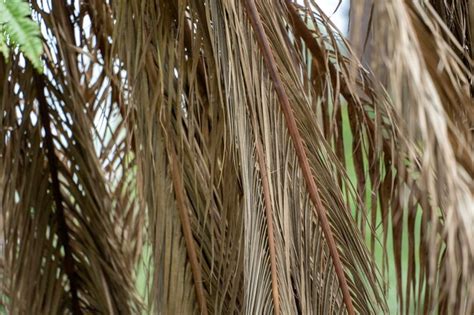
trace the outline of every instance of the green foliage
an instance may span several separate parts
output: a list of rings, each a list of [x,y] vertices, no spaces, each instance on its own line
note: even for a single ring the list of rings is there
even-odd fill
[[[42,53],[42,43],[40,37],[40,31],[39,27],[30,17],[30,9],[28,4],[22,0],[0,0],[0,52],[7,58],[9,50],[8,46],[18,46],[23,53],[30,61],[34,65],[36,69],[41,70],[42,66],[40,57]]]
[[[2,29],[0,29],[0,51],[6,59],[8,58],[9,50],[9,49],[6,43],[6,37]]]

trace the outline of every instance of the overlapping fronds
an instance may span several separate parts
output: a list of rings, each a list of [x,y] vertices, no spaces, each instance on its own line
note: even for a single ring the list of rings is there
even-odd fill
[[[337,134],[332,111],[340,113],[339,91],[327,98],[334,83],[321,76],[314,83],[327,84],[325,92],[307,85],[313,72],[307,73],[307,67],[312,64],[307,52],[299,49],[301,41],[289,43],[287,25],[290,14],[286,5],[276,6],[262,3],[259,9],[281,76],[291,106],[311,174],[317,185],[321,203],[313,203],[303,169],[278,98],[257,37],[242,3],[204,3],[191,1],[185,4],[117,3],[118,28],[116,46],[130,78],[132,113],[138,119],[134,136],[139,168],[140,186],[149,214],[154,255],[155,278],[150,297],[157,312],[184,311],[199,305],[199,312],[226,313],[233,311],[255,313],[275,312],[284,314],[303,312],[330,313],[344,310],[342,286],[336,274],[334,260],[325,233],[329,232],[337,245],[336,256],[343,264],[343,276],[356,311],[364,313],[377,313],[385,308],[375,265],[351,214],[350,203],[346,200],[346,192],[351,193],[351,187],[318,122],[317,114],[323,107],[326,115],[321,121],[331,122],[332,133]],[[185,241],[165,251],[163,247],[176,231],[167,220],[168,215],[181,230]],[[170,196],[166,187],[173,187],[177,209],[163,207],[162,203]],[[317,61],[322,69],[330,63],[334,80],[338,80],[339,72],[327,57]],[[318,211],[324,211],[330,222],[329,231],[322,232]],[[187,290],[170,276],[182,276],[188,274]],[[322,35],[319,42],[310,38],[320,51],[328,54]],[[193,291],[196,302],[174,304],[190,296]],[[194,242],[188,241],[188,220],[191,224]],[[335,40],[327,42],[340,54]],[[182,268],[178,274],[166,272],[172,268]],[[362,112],[362,101],[353,105]],[[178,197],[183,189],[185,198],[184,202]],[[311,16],[316,19],[317,13],[311,11]],[[183,261],[183,252],[190,258]],[[227,203],[230,196],[237,199]]]
[[[442,27],[446,27],[456,39],[455,41],[447,40],[451,45],[458,46],[455,51],[463,61],[470,71],[473,72],[472,64],[472,60],[474,57],[473,46],[474,48],[474,5],[471,1],[465,0],[461,0],[449,2],[438,0],[429,0],[430,3],[439,16],[434,18],[437,20],[441,19],[444,25],[439,25]]]
[[[402,202],[399,208],[393,208],[393,235],[396,271],[398,275],[399,298],[405,312],[472,314],[474,299],[474,280],[472,272],[474,265],[474,180],[474,151],[472,134],[474,119],[474,103],[472,97],[473,78],[471,53],[472,9],[466,1],[433,1],[434,7],[427,1],[374,1],[371,32],[373,38],[372,53],[374,67],[385,83],[393,105],[400,118],[398,126],[407,141],[415,145],[412,151],[403,144],[399,149],[405,155],[397,160],[397,180],[403,180],[404,192],[398,197]],[[400,255],[404,237],[408,241],[409,253],[408,262]],[[421,215],[421,228],[415,229],[415,218]],[[406,230],[404,219],[407,215],[409,220]]]
[[[133,282],[133,272],[140,242],[139,215],[132,189],[133,180],[129,177],[133,155],[129,155],[125,149],[128,135],[121,112],[122,100],[122,80],[111,62],[106,24],[112,22],[106,7],[70,6],[60,0],[51,4],[33,3],[41,22],[45,41],[44,74],[40,73],[18,55],[11,55],[7,63],[1,60],[0,73],[2,82],[1,97],[1,188],[4,253],[4,269],[2,275],[2,290],[7,296],[7,313],[12,314],[84,314],[136,314],[140,306]]]
[[[121,1],[89,1],[82,3],[30,1],[43,30],[45,71],[42,75],[16,54],[0,64],[3,88],[0,92],[0,150],[1,228],[6,246],[2,272],[2,293],[7,296],[6,308],[12,313],[53,314],[136,314],[140,312],[163,314],[388,314],[389,272],[395,272],[400,313],[471,313],[474,307],[473,184],[471,17],[474,13],[467,0],[456,10],[439,2],[376,0],[370,21],[376,52],[376,76],[362,66],[348,44],[317,5],[318,1],[223,0]],[[134,271],[140,262],[146,266],[145,296],[137,296]]]

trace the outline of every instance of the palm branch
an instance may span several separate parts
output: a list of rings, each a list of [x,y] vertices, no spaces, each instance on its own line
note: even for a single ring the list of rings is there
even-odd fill
[[[43,38],[42,73],[14,49],[0,65],[3,87],[0,91],[0,154],[1,228],[6,250],[0,265],[5,308],[11,314],[137,314],[142,312],[164,314],[334,314],[388,314],[387,296],[391,285],[396,285],[400,313],[471,313],[474,309],[474,206],[472,33],[474,10],[468,1],[460,0],[455,10],[443,1],[373,1],[369,27],[373,53],[369,70],[361,64],[349,44],[313,0],[297,2],[260,0],[224,1],[122,1],[48,2],[32,0],[33,18],[40,24]],[[136,278],[139,265],[146,266],[145,293],[140,295]],[[354,25],[364,17],[363,2],[353,0]],[[391,271],[396,273],[396,283],[389,283]]]

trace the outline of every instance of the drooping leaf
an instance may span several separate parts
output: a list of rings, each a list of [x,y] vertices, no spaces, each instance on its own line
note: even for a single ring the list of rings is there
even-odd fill
[[[428,5],[414,6],[426,0],[378,1],[372,21],[388,46],[381,45],[381,61],[392,67],[388,82],[360,64],[350,45],[318,6],[319,1],[222,0],[50,1],[30,0],[46,37],[45,75],[40,75],[16,53],[10,55],[8,64],[0,58],[0,197],[0,235],[5,241],[5,257],[0,257],[1,289],[9,313],[165,314],[381,314],[389,312],[387,292],[395,290],[399,297],[397,313],[472,313],[472,240],[471,221],[472,177],[470,135],[472,123],[468,48],[467,7],[439,9],[440,17]],[[135,295],[136,268],[141,254],[145,267],[140,269],[145,297]]]

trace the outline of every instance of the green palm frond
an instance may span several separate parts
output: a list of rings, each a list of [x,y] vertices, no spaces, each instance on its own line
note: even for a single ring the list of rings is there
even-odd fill
[[[7,44],[7,39],[11,46],[15,46],[18,45],[20,49],[35,67],[40,71],[42,70],[41,56],[42,52],[42,42],[40,38],[40,30],[38,24],[33,21],[30,17],[31,11],[28,3],[23,0],[0,0],[0,49],[6,59],[9,51]]]

